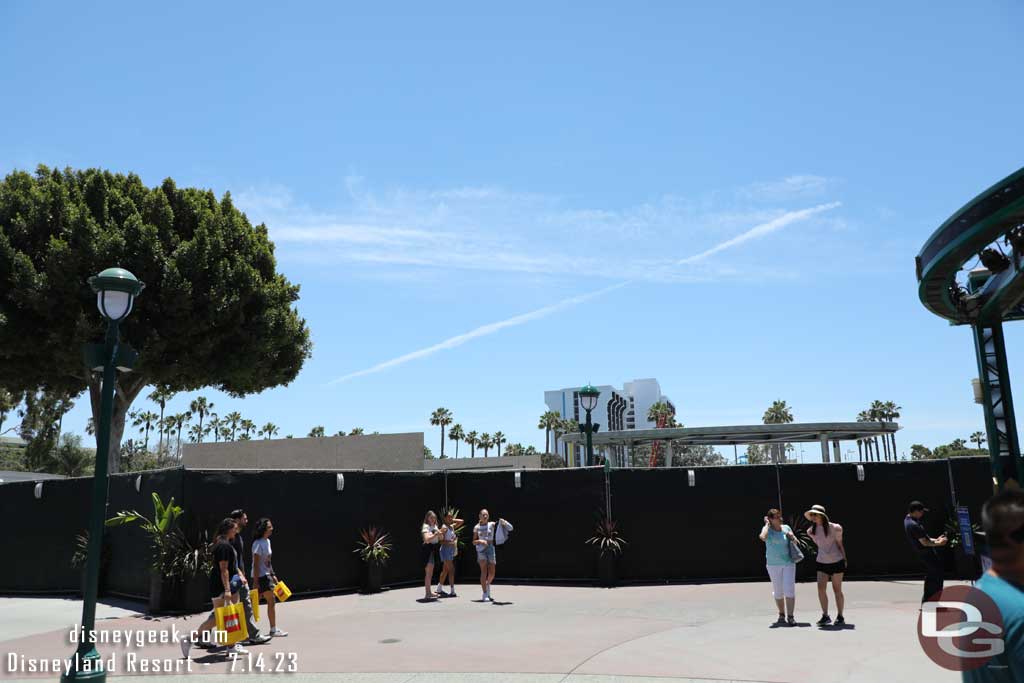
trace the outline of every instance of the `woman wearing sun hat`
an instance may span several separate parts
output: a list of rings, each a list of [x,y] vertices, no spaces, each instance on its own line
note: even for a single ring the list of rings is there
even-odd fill
[[[821,627],[832,622],[828,612],[829,607],[827,591],[828,582],[832,584],[837,610],[837,616],[834,623],[838,626],[845,624],[843,613],[844,607],[844,597],[842,589],[843,576],[846,570],[846,553],[843,541],[843,528],[838,524],[832,523],[827,514],[825,507],[820,505],[814,505],[803,514],[812,524],[809,535],[818,548],[816,560],[818,597],[822,608],[822,616],[817,623]]]

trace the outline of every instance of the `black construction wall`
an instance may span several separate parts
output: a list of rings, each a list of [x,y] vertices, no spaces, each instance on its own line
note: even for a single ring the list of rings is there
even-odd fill
[[[185,505],[206,529],[212,529],[235,508],[245,509],[251,521],[243,533],[246,547],[246,574],[251,572],[251,540],[257,519],[268,516],[276,527],[272,539],[274,569],[294,593],[325,591],[359,587],[363,565],[354,551],[360,528],[371,526],[382,527],[391,535],[394,551],[385,572],[385,582],[406,582],[422,575],[418,552],[419,529],[425,511],[430,508],[439,509],[443,502],[443,473],[344,472],[344,490],[336,491],[337,472],[293,471],[248,471],[242,472],[212,471],[186,471],[185,476]]]
[[[472,528],[478,521],[479,510],[487,507],[492,519],[505,518],[515,526],[511,542],[497,549],[497,577],[554,580],[586,580],[596,577],[597,564],[595,554],[584,543],[593,533],[596,522],[604,510],[604,473],[596,469],[560,470],[529,470],[521,472],[521,488],[515,488],[515,477],[513,471],[448,473],[447,496],[449,505],[458,509],[467,526],[464,536],[466,543],[457,561],[457,576],[480,576],[475,549],[472,545]]]
[[[134,490],[137,473],[111,477],[107,517],[124,508],[152,515],[151,493],[156,490],[166,502],[172,495],[186,510],[182,525],[188,533],[210,530],[234,508],[246,508],[251,522],[244,534],[249,547],[257,518],[268,515],[275,522],[274,563],[278,574],[297,594],[356,588],[363,568],[354,551],[359,528],[374,525],[389,531],[395,550],[385,573],[386,585],[422,581],[419,530],[425,511],[454,505],[471,528],[482,506],[516,526],[511,543],[498,549],[498,579],[589,581],[597,577],[596,552],[585,544],[605,506],[605,474],[600,470],[524,470],[517,490],[513,471],[443,473],[344,472],[344,491],[336,491],[336,472],[292,471],[162,471],[142,473],[140,492]],[[671,581],[762,578],[765,552],[756,537],[767,509],[780,504],[788,520],[815,504],[825,504],[834,520],[845,526],[851,578],[921,574],[904,538],[901,524],[908,501],[919,498],[933,510],[925,522],[936,536],[953,509],[949,472],[953,474],[957,498],[980,521],[980,507],[993,491],[987,458],[962,458],[948,462],[865,463],[865,482],[858,482],[854,464],[695,468],[695,487],[688,486],[687,469],[615,470],[609,474],[612,514],[629,545],[617,569],[622,580]],[[82,575],[70,567],[75,535],[87,527],[92,481],[85,478],[44,482],[42,499],[35,500],[33,481],[0,485],[0,503],[7,552],[0,566],[0,592],[76,592]],[[125,595],[147,596],[150,549],[145,534],[133,526],[106,530],[112,563],[106,574],[108,590]],[[479,577],[473,546],[467,545],[457,561],[460,578]]]

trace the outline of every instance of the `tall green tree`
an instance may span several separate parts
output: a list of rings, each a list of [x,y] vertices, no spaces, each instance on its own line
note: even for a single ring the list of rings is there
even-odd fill
[[[155,403],[159,406],[159,417],[157,423],[157,430],[159,435],[158,452],[162,453],[164,445],[163,440],[163,431],[159,427],[163,422],[165,415],[166,404],[177,394],[169,390],[164,387],[158,386],[146,397],[151,401]],[[200,433],[202,428],[200,424]]]
[[[478,444],[484,451],[484,458],[488,458],[488,451],[493,445],[490,434],[485,432],[481,434]]]
[[[204,434],[203,424],[205,418],[216,416],[213,412],[214,404],[208,400],[205,396],[199,396],[192,400],[189,407],[190,412],[198,416],[198,424],[200,432]]]
[[[131,413],[132,418],[132,426],[141,430],[144,434],[144,449],[148,450],[148,443],[149,433],[154,426],[158,425],[160,419],[158,415],[151,411],[141,411]]]
[[[784,400],[775,400],[764,413],[763,418],[763,424],[788,424],[794,422],[794,417],[790,408]],[[785,453],[792,449],[792,444],[770,444],[773,462],[778,463],[784,462],[786,457]]]
[[[365,432],[364,428],[358,427],[351,429],[349,433],[350,436],[360,435],[364,435],[366,433]]]
[[[311,429],[308,435],[308,438],[324,438],[325,434],[325,429],[323,425],[318,425]]]
[[[432,414],[430,418],[430,424],[433,426],[440,426],[441,430],[441,444],[440,457],[445,458],[444,451],[445,427],[453,422],[453,417],[450,410],[443,407],[438,407]]]
[[[19,414],[21,421],[18,432],[20,437],[27,442],[24,453],[25,469],[31,471],[49,471],[60,439],[62,417],[73,406],[73,402],[68,395],[48,387],[34,391],[25,392]]]
[[[900,418],[902,407],[898,405],[893,401],[884,401],[882,407],[886,421],[892,422]],[[897,460],[896,432],[892,432],[889,436],[891,440],[891,446],[894,460]]]
[[[980,450],[982,448],[982,444],[987,440],[985,433],[980,431],[976,431],[970,435],[969,440],[976,445],[976,448]]]
[[[6,389],[0,388],[0,435],[3,435],[5,432],[3,425],[6,419],[15,409],[20,401],[20,399]],[[13,427],[5,431],[12,431]]]
[[[251,439],[251,435],[256,429],[256,424],[252,420],[246,419],[242,419],[238,426],[242,432],[242,439],[247,440]]]
[[[465,441],[471,448],[471,458],[475,458],[475,449],[479,444],[478,433],[475,431],[471,431],[467,433],[466,432]]]
[[[172,416],[173,424],[176,436],[176,457],[180,462],[181,454],[181,431],[187,424],[191,417],[190,413],[187,412],[183,413],[178,413]]]
[[[559,413],[552,411],[545,411],[540,417],[538,425],[538,429],[545,429],[545,453],[550,453],[550,437],[552,432],[557,426],[560,419]]]
[[[455,458],[458,458],[459,443],[465,438],[465,433],[461,424],[454,424],[449,430],[448,439],[454,441],[456,450]]]
[[[236,398],[293,381],[312,350],[308,328],[294,308],[299,289],[277,272],[273,246],[263,225],[253,226],[233,204],[229,193],[218,199],[211,191],[178,187],[169,179],[150,189],[138,177],[93,169],[59,171],[40,166],[34,174],[17,171],[0,180],[0,385],[16,393],[44,386],[73,397],[88,389],[94,418],[99,414],[100,376],[85,369],[81,359],[82,344],[103,339],[105,327],[86,279],[112,265],[128,269],[147,285],[136,301],[131,315],[121,324],[121,337],[141,354],[134,371],[118,376],[110,440],[110,470],[116,473],[127,413],[144,386],[161,386],[173,391],[192,391],[211,386]]]
[[[271,439],[279,433],[279,427],[269,422],[259,429],[259,436],[260,436],[266,439]]]
[[[497,448],[497,457],[501,457],[501,445],[507,442],[507,438],[505,436],[501,431],[496,431],[493,436],[491,440],[493,445]]]
[[[237,411],[233,411],[225,416],[225,420],[230,429],[231,440],[235,442],[236,438],[237,432],[242,421],[242,415]]]

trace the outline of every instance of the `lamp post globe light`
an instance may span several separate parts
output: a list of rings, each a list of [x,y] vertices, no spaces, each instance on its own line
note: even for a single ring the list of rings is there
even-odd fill
[[[586,443],[586,466],[592,465],[594,461],[592,442],[592,430],[591,412],[596,408],[600,391],[594,386],[587,384],[578,391],[581,405],[585,411],[586,415],[585,427]]]
[[[134,363],[136,355],[128,345],[119,342],[119,325],[132,310],[135,299],[145,286],[129,271],[120,268],[109,268],[87,280],[97,297],[97,309],[108,322],[104,344],[87,344],[83,352],[89,370],[102,370],[101,401],[99,418],[96,426],[97,444],[88,542],[82,618],[79,632],[78,647],[69,666],[61,676],[61,681],[105,681],[105,672],[94,642],[95,618],[102,540],[108,490],[108,464],[113,403],[117,369],[128,370]]]

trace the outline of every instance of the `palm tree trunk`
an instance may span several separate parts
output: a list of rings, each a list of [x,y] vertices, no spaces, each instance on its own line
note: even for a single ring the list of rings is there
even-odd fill
[[[445,429],[443,423],[441,426],[441,444],[440,448],[441,454],[441,458],[444,458],[444,435]]]
[[[862,444],[861,440],[857,440],[858,451],[858,455],[860,460],[863,460],[863,451]]]
[[[460,440],[456,440],[456,453],[455,458],[458,459],[459,443]]]
[[[895,432],[894,432],[889,436],[891,436],[892,444],[892,448],[894,456],[894,460],[898,460],[897,455],[896,457],[897,449],[895,436]],[[980,449],[980,444],[979,447]]]
[[[550,452],[550,428],[545,428],[545,453]]]

